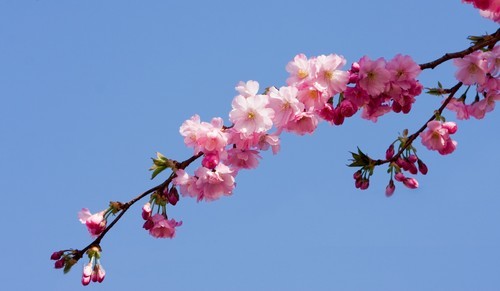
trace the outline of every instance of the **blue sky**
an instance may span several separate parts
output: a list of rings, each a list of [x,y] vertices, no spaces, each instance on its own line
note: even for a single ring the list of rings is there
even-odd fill
[[[286,79],[285,65],[298,53],[313,55],[335,53],[343,55],[350,64],[363,56],[392,58],[396,53],[410,54],[419,64],[468,46],[467,36],[493,32],[498,27],[459,1],[229,1],[37,1],[0,1],[0,186],[2,190],[4,230],[1,244],[4,262],[0,268],[0,278],[5,290],[80,290],[81,262],[67,275],[53,268],[49,256],[55,249],[82,248],[92,240],[75,215],[83,206],[95,211],[104,209],[110,200],[126,201],[161,180],[150,181],[150,159],[157,150],[174,159],[185,159],[191,154],[177,131],[181,123],[197,112],[205,121],[219,115],[227,121],[235,85],[241,80],[258,80],[262,87],[283,85]],[[351,170],[345,166],[351,150],[359,146],[371,155],[381,155],[403,129],[417,130],[440,104],[440,98],[422,94],[410,115],[388,115],[375,124],[355,116],[339,128],[322,124],[313,136],[282,136],[282,151],[276,157],[266,153],[258,169],[238,174],[234,195],[211,203],[198,203],[186,197],[168,212],[170,216],[185,221],[174,240],[154,240],[143,230],[139,204],[104,238],[102,263],[108,275],[102,284],[85,287],[102,290],[134,290],[147,287],[174,290],[498,290],[500,255],[498,170],[499,112],[491,112],[484,120],[458,121],[458,150],[445,158],[417,143],[419,154],[429,166],[429,175],[420,178],[420,189],[411,191],[400,186],[389,200],[383,195],[388,178],[383,167],[377,170],[367,191],[355,190]],[[454,86],[453,67],[448,63],[432,71],[425,70],[419,79],[426,86],[434,86],[438,80],[446,86]],[[444,114],[453,121],[453,113]]]

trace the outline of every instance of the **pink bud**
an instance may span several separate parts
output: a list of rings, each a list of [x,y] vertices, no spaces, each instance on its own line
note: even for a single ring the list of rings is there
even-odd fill
[[[58,260],[57,260],[54,265],[55,268],[58,269],[63,268],[65,265],[65,260],[66,259],[62,258]]]
[[[151,229],[154,225],[154,222],[150,219],[149,219],[143,224],[143,228],[147,230]]]
[[[345,118],[344,115],[343,116],[339,107],[337,107],[336,109],[335,107],[334,113],[333,124],[338,125],[342,125],[344,121]]]
[[[398,158],[396,162],[397,165],[404,170],[408,170],[409,164],[408,166],[408,162],[404,159],[402,158]]]
[[[347,118],[352,116],[357,112],[358,108],[355,104],[350,101],[351,100],[344,99],[340,104],[339,106],[340,110],[340,114],[345,117],[347,117]]]
[[[395,185],[393,180],[391,179],[389,183],[386,188],[385,193],[386,197],[391,197],[393,194],[395,190]]]
[[[418,188],[419,185],[417,180],[413,178],[407,178],[403,180],[403,184],[407,187],[411,189],[415,189]]]
[[[362,179],[359,179],[355,181],[355,187],[357,188],[361,188],[363,181]]]
[[[145,204],[142,209],[142,217],[144,220],[148,220],[151,216],[152,208],[151,210],[151,205],[149,202]]]
[[[97,280],[100,284],[104,279],[106,274],[104,268],[100,265],[98,267],[97,276]]]
[[[402,172],[397,173],[394,177],[396,179],[394,180],[401,182],[405,180],[403,179],[407,179],[406,178]]]
[[[417,167],[416,167],[414,163],[408,163],[408,170],[411,174],[415,174],[414,175],[418,173]]]
[[[418,159],[417,156],[412,154],[413,155],[409,155],[408,157],[408,161],[411,163],[413,163],[417,162]]]
[[[353,62],[351,66],[351,67],[350,71],[353,72],[359,72],[360,68],[360,66],[358,62]]]
[[[63,254],[65,252],[61,251],[57,251],[59,252],[55,252],[52,254],[50,259],[53,260],[59,260]]]
[[[171,187],[169,192],[167,196],[168,202],[172,205],[176,205],[176,204],[179,200],[179,195],[177,190],[175,186]]]
[[[424,175],[426,175],[428,172],[428,168],[424,162],[422,162],[419,158],[418,160],[418,168],[420,172]]]
[[[369,179],[363,179],[361,184],[360,187],[361,190],[366,190],[369,186]]]
[[[360,170],[356,171],[353,175],[353,177],[355,180],[359,180],[360,179],[362,175],[362,171]]]
[[[202,161],[202,166],[209,169],[214,169],[219,163],[219,157],[218,153],[206,153]]]
[[[453,134],[456,133],[456,132],[458,128],[456,124],[457,123],[451,122],[444,122],[442,125],[442,127],[447,129],[449,134]]]
[[[395,152],[394,150],[394,146],[392,143],[386,151],[386,159],[389,160],[393,158]]]
[[[82,285],[86,286],[89,285],[90,281],[91,281],[91,277],[90,276],[86,277],[87,276],[82,276]]]

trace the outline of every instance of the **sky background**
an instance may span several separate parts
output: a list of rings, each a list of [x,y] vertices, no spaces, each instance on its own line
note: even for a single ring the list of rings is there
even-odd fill
[[[0,281],[4,290],[135,290],[148,288],[164,290],[500,290],[500,192],[498,188],[498,154],[500,114],[492,112],[483,120],[458,121],[458,149],[445,158],[416,143],[420,155],[430,168],[428,176],[418,176],[421,188],[411,191],[398,184],[394,196],[386,199],[384,191],[389,178],[384,168],[378,168],[367,191],[354,189],[353,169],[346,167],[350,152],[358,146],[373,156],[383,156],[387,147],[403,129],[417,130],[439,105],[442,98],[421,94],[410,115],[387,115],[375,123],[354,116],[338,128],[323,123],[313,135],[302,136],[282,135],[282,149],[277,156],[265,153],[258,169],[239,173],[234,194],[211,203],[200,203],[186,197],[169,210],[169,216],[184,222],[173,240],[153,239],[142,227],[140,201],[102,241],[102,263],[107,272],[105,282],[81,288],[82,259],[66,276],[48,259],[54,250],[85,247],[92,239],[77,219],[77,212],[84,206],[95,212],[106,208],[109,201],[126,201],[162,181],[165,174],[152,181],[148,169],[156,150],[173,159],[183,160],[192,154],[177,131],[183,121],[196,113],[205,121],[219,115],[228,123],[228,114],[238,81],[257,80],[263,87],[284,85],[287,75],[285,66],[298,52],[310,56],[333,53],[343,55],[349,64],[364,56],[392,58],[397,53],[409,54],[420,64],[468,47],[467,36],[494,32],[498,26],[459,1],[316,1],[76,1],[4,1],[0,2],[0,187],[2,194],[1,219],[3,223]],[[440,82],[449,87],[455,84],[453,67],[448,63],[432,71],[425,70],[419,78],[426,88]],[[447,111],[444,116],[453,121],[455,116]]]

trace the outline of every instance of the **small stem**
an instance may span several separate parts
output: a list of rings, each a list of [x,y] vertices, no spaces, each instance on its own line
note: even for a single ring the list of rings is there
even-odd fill
[[[458,52],[451,53],[447,53],[441,57],[433,61],[419,65],[422,70],[429,69],[433,69],[442,63],[455,58],[461,58],[478,50],[485,47],[491,47],[495,45],[500,39],[500,28],[495,33],[488,35],[484,36],[482,40],[466,49]]]

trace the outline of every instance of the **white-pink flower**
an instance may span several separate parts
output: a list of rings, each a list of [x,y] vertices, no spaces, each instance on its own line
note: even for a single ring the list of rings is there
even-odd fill
[[[349,80],[349,73],[345,71],[339,69],[345,65],[346,61],[343,57],[335,54],[331,54],[326,56],[322,55],[318,56],[315,61],[315,66],[316,76],[315,81],[316,87],[320,88],[328,92],[329,97],[341,92],[345,91],[347,84]]]
[[[199,198],[201,195],[201,189],[199,189],[196,183],[198,179],[196,178],[198,177],[190,176],[184,169],[180,169],[176,171],[176,177],[172,180],[173,184],[180,187],[180,190],[183,196],[195,197]]]
[[[398,54],[391,60],[387,63],[386,68],[390,73],[391,81],[399,87],[405,90],[409,89],[412,83],[414,83],[416,78],[420,73],[421,71],[420,67],[410,56]]]
[[[315,130],[318,124],[318,119],[314,113],[310,111],[306,111],[299,113],[295,118],[295,119],[290,122],[289,123],[286,129],[291,132],[301,135],[303,135],[307,133],[312,134]]]
[[[276,128],[282,128],[286,126],[296,115],[304,110],[304,105],[297,98],[298,89],[294,87],[289,86],[287,87],[281,87],[279,90],[274,87],[270,88],[268,93],[269,97],[269,107],[273,109],[274,113],[273,121]]]
[[[187,146],[194,148],[195,154],[201,151],[206,152],[215,152],[222,151],[227,144],[228,140],[227,133],[224,132],[223,127],[223,120],[220,118],[213,118],[211,123],[204,122],[200,122],[200,119],[198,115],[194,115],[188,120],[187,120],[181,125],[180,130],[181,135],[184,136],[184,141]]]
[[[258,93],[259,87],[259,83],[256,81],[250,80],[245,83],[246,82],[240,81],[238,84],[235,88],[239,93],[242,96],[246,98],[257,95]]]
[[[285,70],[291,74],[287,80],[287,85],[292,85],[298,87],[302,87],[302,85],[307,84],[311,79],[315,75],[312,69],[312,65],[313,61],[308,60],[304,54],[300,54],[295,56],[293,60],[288,63]]]
[[[200,191],[197,200],[199,201],[201,200],[212,201],[217,199],[224,195],[231,195],[233,190],[235,186],[235,179],[234,177],[236,173],[227,166],[220,162],[215,169],[211,170],[204,167],[198,168],[195,172],[195,176],[198,177],[196,184],[197,189]],[[181,189],[182,192],[182,186]]]
[[[226,164],[230,165],[237,170],[242,169],[252,169],[257,167],[261,158],[258,151],[254,150],[242,150],[237,148],[233,148],[229,150],[228,149],[227,154],[228,154],[225,160]]]
[[[451,139],[450,135],[455,133],[457,130],[457,125],[453,122],[445,122],[443,123],[439,121],[434,120],[427,123],[427,130],[421,133],[420,134],[421,139],[424,146],[431,150],[435,150],[444,155],[452,153],[456,148],[457,142]]]
[[[153,226],[149,230],[150,235],[156,238],[174,238],[175,234],[176,227],[181,226],[183,221],[178,222],[173,219],[168,220],[164,215],[160,214],[156,214],[151,217],[151,221],[153,222]]]
[[[107,220],[104,218],[105,211],[103,211],[93,214],[91,214],[89,210],[90,209],[84,208],[78,213],[78,217],[81,223],[86,225],[87,228],[92,237],[96,237],[100,235],[104,230],[106,227]]]
[[[234,125],[234,129],[240,133],[246,136],[252,135],[254,133],[260,133],[268,131],[273,126],[272,119],[274,116],[274,111],[270,108],[266,107],[269,103],[267,95],[261,95],[251,96],[246,98],[242,95],[238,95],[233,99],[232,106],[233,110],[229,113],[230,119]]]

